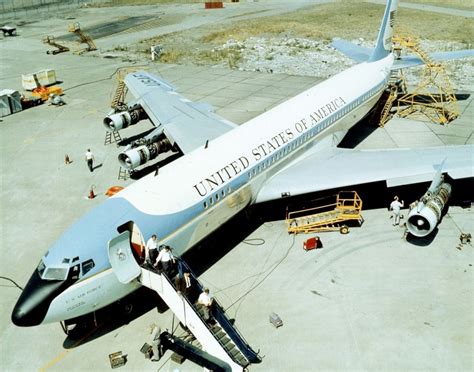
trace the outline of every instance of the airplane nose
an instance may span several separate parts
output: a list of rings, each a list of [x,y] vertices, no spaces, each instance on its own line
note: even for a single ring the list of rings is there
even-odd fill
[[[46,281],[42,279],[36,271],[35,271],[22,292],[12,312],[11,319],[15,325],[24,327],[37,325],[41,324],[45,317],[51,302],[64,282],[62,281]]]

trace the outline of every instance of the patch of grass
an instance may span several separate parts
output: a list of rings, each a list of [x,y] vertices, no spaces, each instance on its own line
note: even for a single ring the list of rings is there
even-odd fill
[[[199,0],[111,0],[107,3],[113,6],[118,6],[141,5],[151,5],[171,3],[176,4],[202,3],[201,2],[203,1]]]
[[[171,63],[169,64],[179,63],[184,57],[188,55],[188,54],[181,50],[171,49],[169,49],[164,51],[160,54],[159,61],[163,63]]]
[[[201,42],[220,44],[224,43],[230,38],[242,41],[252,36],[281,35],[295,36],[321,40],[330,40],[335,37],[349,39],[354,38],[375,39],[379,28],[384,9],[384,5],[354,2],[346,2],[313,6],[294,12],[282,15],[245,21],[240,21],[229,26],[222,26],[217,30],[212,31],[201,38]],[[471,20],[466,18],[415,10],[399,8],[397,21],[403,29],[410,29],[422,38],[434,40],[449,40],[463,42],[472,39],[472,27]]]
[[[405,3],[417,3],[437,6],[449,8],[455,8],[465,10],[471,10],[472,12],[472,4],[473,3],[469,4],[470,1],[462,0],[443,0],[445,1],[439,0],[404,0]]]
[[[348,1],[319,5],[312,5],[294,12],[268,17],[261,17],[257,19],[241,20],[232,23],[204,26],[143,41],[148,45],[162,45],[165,50],[162,61],[169,60],[175,63],[188,59],[201,63],[240,59],[240,54],[233,50],[230,58],[226,49],[217,52],[212,49],[219,48],[230,39],[243,41],[251,37],[302,37],[317,40],[331,40],[336,37],[347,39],[354,39],[361,38],[375,41],[385,6],[350,0]],[[436,13],[400,8],[396,22],[401,30],[408,30],[412,34],[422,39],[461,42],[468,48],[472,45],[472,29],[471,20],[465,17],[459,17]]]

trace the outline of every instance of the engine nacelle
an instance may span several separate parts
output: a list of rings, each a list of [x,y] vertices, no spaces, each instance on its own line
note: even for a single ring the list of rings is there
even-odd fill
[[[417,237],[424,237],[431,233],[440,221],[443,209],[448,201],[451,194],[451,185],[447,183],[442,183],[437,190],[433,193],[429,191],[425,194],[423,196],[420,201],[416,202],[410,210],[407,221],[407,230],[413,235]]]
[[[138,105],[130,109],[130,110],[117,113],[110,115],[104,118],[103,123],[107,130],[112,132],[120,130],[128,127],[137,123],[141,120],[148,118],[147,114],[145,112],[142,107]]]
[[[118,159],[122,167],[126,169],[131,170],[136,168],[157,157],[161,153],[171,150],[172,146],[168,139],[167,138],[148,144],[139,146],[123,152],[118,155]]]

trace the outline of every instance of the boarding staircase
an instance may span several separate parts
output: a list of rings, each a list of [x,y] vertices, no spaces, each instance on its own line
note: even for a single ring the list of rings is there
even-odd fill
[[[173,281],[166,274],[157,272],[153,268],[139,266],[130,247],[130,232],[126,231],[109,242],[109,258],[113,269],[119,281],[125,284],[136,280],[145,286],[157,292],[179,320],[185,328],[189,330],[202,346],[203,350],[217,358],[227,363],[232,371],[242,371],[251,363],[259,363],[261,360],[257,353],[251,348],[226,316],[224,310],[214,298],[212,309],[213,325],[204,320],[202,309],[191,300],[192,296],[187,296],[179,293]],[[193,289],[200,293],[204,289],[184,261],[179,260],[182,269],[191,273],[191,281]]]
[[[317,207],[300,210],[287,213],[286,221],[288,230],[288,233],[296,234],[301,233],[309,233],[327,231],[334,231],[338,230],[344,234],[349,232],[347,225],[343,224],[349,221],[357,221],[360,226],[363,222],[363,218],[361,214],[362,206],[362,201],[356,191],[346,192],[337,193],[336,202]]]
[[[82,54],[86,51],[93,51],[97,50],[97,48],[94,42],[90,36],[82,30],[80,24],[77,22],[73,23],[70,23],[68,31],[74,33],[79,37],[81,43],[87,44],[88,47],[78,51],[74,53],[78,54]]]
[[[43,37],[43,43],[51,46],[57,48],[53,50],[49,50],[45,53],[55,55],[60,53],[69,51],[70,49],[67,47],[56,42],[55,37],[50,35],[48,35]]]

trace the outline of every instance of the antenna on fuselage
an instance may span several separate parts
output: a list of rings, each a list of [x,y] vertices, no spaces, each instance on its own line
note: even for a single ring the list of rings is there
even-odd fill
[[[206,142],[204,148],[205,149],[209,148],[208,147],[209,140],[206,140]]]

